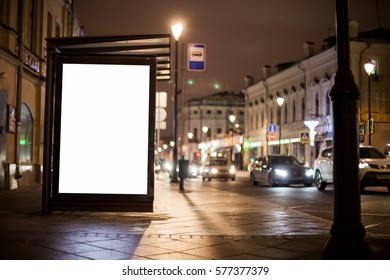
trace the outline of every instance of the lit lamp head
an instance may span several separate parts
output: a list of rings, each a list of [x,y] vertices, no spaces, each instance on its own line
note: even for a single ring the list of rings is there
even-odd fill
[[[202,129],[203,132],[206,133],[208,132],[208,127],[207,126],[203,126]]]
[[[234,123],[236,119],[236,116],[232,114],[229,116],[229,119],[231,121],[229,122]]]
[[[284,103],[284,98],[280,97],[279,96],[276,100],[277,103],[280,108]]]
[[[171,26],[172,35],[177,42],[180,38],[183,28],[183,26],[181,24],[177,23]]]
[[[364,65],[365,70],[368,76],[372,75],[370,74],[375,74],[375,64],[371,59],[367,59],[365,64]]]

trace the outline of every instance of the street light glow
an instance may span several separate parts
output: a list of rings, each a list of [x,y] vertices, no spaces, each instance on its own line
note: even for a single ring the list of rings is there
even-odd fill
[[[229,119],[231,121],[229,122],[234,123],[236,119],[236,116],[232,114],[229,116]]]
[[[177,23],[171,26],[172,35],[177,42],[180,38],[183,28],[182,24],[178,23]]]
[[[367,59],[366,63],[364,65],[365,70],[367,74],[368,75],[370,76],[371,74],[375,74],[375,64],[372,59]]]
[[[277,101],[278,106],[280,106],[281,107],[284,103],[284,98],[280,97],[278,97],[276,101]]]

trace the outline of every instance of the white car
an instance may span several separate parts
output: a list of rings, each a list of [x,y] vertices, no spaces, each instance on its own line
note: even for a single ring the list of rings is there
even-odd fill
[[[390,159],[386,157],[383,153],[372,147],[368,146],[360,146],[359,149],[360,154],[359,167],[360,188],[362,192],[366,187],[373,186],[385,186],[390,192]],[[333,155],[332,157],[333,147],[328,147],[323,149],[314,163],[314,182],[318,190],[323,191],[326,187],[326,185],[333,183]]]

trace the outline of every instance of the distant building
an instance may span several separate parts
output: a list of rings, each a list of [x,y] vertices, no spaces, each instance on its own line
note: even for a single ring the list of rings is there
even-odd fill
[[[191,161],[196,162],[200,162],[208,156],[215,155],[220,152],[224,156],[236,161],[238,165],[241,159],[235,159],[235,154],[240,154],[242,141],[242,136],[245,130],[245,97],[243,93],[224,92],[220,92],[200,98],[188,100],[185,105],[184,112],[184,126],[179,125],[180,136],[183,140],[181,146],[181,154]]]
[[[73,0],[52,0],[42,1],[26,0],[22,1],[6,0],[0,0],[0,189],[10,189],[24,185],[33,185],[41,183],[43,148],[43,134],[46,66],[46,37],[58,37],[82,35],[83,31],[80,25],[78,14],[74,12]]]
[[[332,145],[333,122],[332,115],[332,102],[329,97],[329,93],[332,87],[337,69],[337,55],[335,47],[335,38],[329,38],[325,43],[323,50],[319,53],[315,53],[313,43],[308,42],[304,44],[305,58],[296,62],[279,65],[277,73],[273,74],[269,66],[264,67],[264,79],[256,83],[249,84],[245,90],[246,100],[246,129],[244,145],[244,163],[248,164],[254,157],[264,154],[280,153],[293,155],[306,164],[311,165],[322,147]],[[368,77],[363,66],[367,59],[373,60],[376,65],[376,73],[371,76],[371,114],[374,121],[374,132],[372,136],[372,145],[383,152],[390,143],[390,30],[380,28],[369,32],[358,33],[358,23],[351,20],[350,29],[351,68],[356,83],[360,89],[361,97],[359,102],[360,140],[362,144],[368,144]],[[309,129],[304,122],[309,120],[319,122],[315,129],[315,135],[312,142],[307,138]],[[285,100],[280,108],[276,101],[279,96]]]

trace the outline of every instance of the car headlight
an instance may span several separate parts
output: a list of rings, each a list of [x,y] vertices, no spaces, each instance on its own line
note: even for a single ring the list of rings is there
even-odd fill
[[[234,165],[232,165],[229,170],[230,175],[231,174],[235,174],[235,169]]]
[[[211,171],[212,174],[217,174],[218,172],[219,171],[215,168],[212,168]]]
[[[165,163],[164,166],[165,169],[170,171],[171,169],[172,171],[172,167],[171,164],[167,163]]]
[[[196,167],[192,167],[191,169],[191,173],[197,173],[198,171]]]
[[[282,177],[286,177],[288,174],[289,173],[285,170],[281,169],[275,169],[275,174],[278,176]]]
[[[369,164],[366,162],[360,162],[359,165],[359,169],[370,168]]]
[[[305,174],[307,177],[313,177],[314,172],[313,171],[312,169],[308,169]]]

